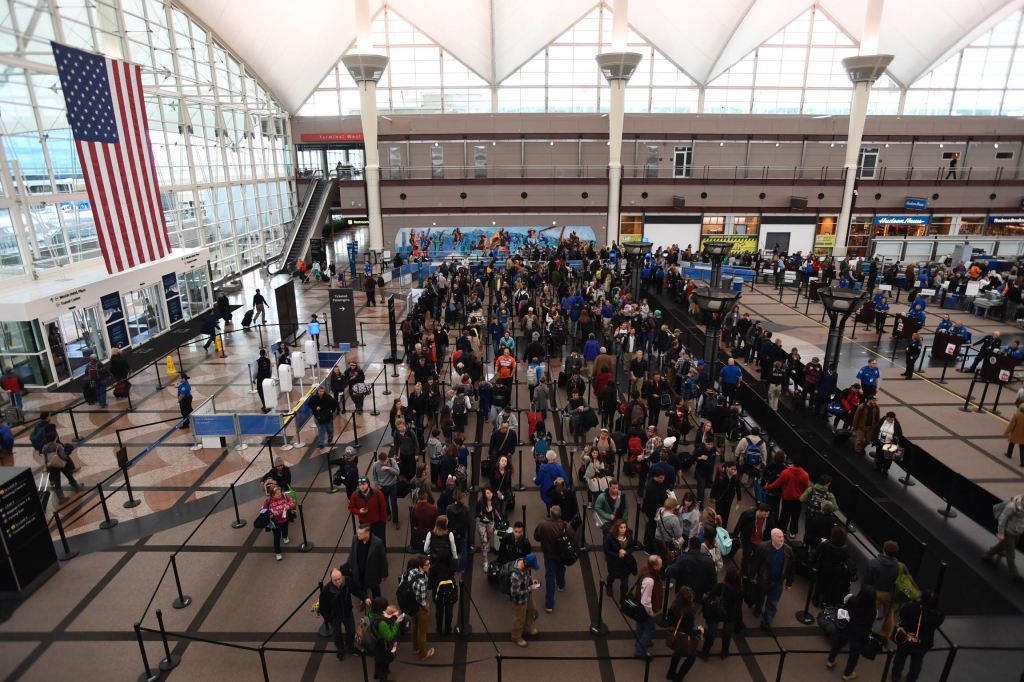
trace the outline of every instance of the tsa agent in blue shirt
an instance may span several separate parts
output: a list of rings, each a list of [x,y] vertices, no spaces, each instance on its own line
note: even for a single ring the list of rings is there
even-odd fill
[[[938,324],[935,331],[940,331],[949,333],[953,327],[953,323],[950,318],[949,314],[944,314],[942,320]]]
[[[321,331],[321,323],[319,322],[317,314],[313,314],[310,321],[307,326],[307,331],[311,339],[315,341],[318,352],[320,347],[319,342],[319,338]]]
[[[915,302],[908,314],[908,317],[912,319],[920,325],[923,326],[926,319],[926,315],[924,311],[924,306]]]
[[[736,365],[734,358],[729,358],[728,362],[720,371],[720,375],[722,391],[728,402],[733,402],[736,390],[742,378],[742,371],[740,367]]]
[[[177,398],[181,415],[184,418],[178,428],[183,430],[189,428],[189,417],[192,411],[192,391],[188,380],[189,376],[183,372],[179,374],[179,382],[177,386]]]
[[[875,319],[876,333],[880,335],[882,334],[890,307],[885,296],[883,294],[880,299],[876,301],[874,308],[875,312]]]
[[[972,335],[968,328],[964,327],[961,322],[957,321],[950,330],[950,333],[959,335],[963,339],[963,343],[971,343]]]
[[[880,371],[877,366],[877,361],[874,359],[870,359],[867,365],[861,368],[855,377],[860,381],[863,392],[863,398],[865,401],[876,394],[879,381],[880,381]]]
[[[1021,348],[1020,341],[1016,339],[1011,345],[1011,346],[1004,351],[1006,355],[1012,358],[1015,363],[1019,364],[1024,358],[1024,348]]]

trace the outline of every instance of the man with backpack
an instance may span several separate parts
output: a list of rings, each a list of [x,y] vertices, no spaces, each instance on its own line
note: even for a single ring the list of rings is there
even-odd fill
[[[747,475],[751,485],[761,474],[761,470],[767,458],[767,449],[766,444],[761,435],[761,428],[755,425],[749,434],[739,441],[735,450],[735,456],[740,476]]]
[[[414,651],[422,662],[435,656],[435,648],[427,648],[427,632],[430,620],[429,603],[429,594],[427,574],[431,560],[422,556],[414,556],[407,561],[407,571],[400,580],[396,593],[399,608],[411,621],[411,636]]]
[[[499,576],[499,587],[503,593],[508,595],[513,604],[513,622],[510,639],[518,646],[524,649],[528,644],[522,635],[536,636],[538,631],[534,624],[538,616],[538,612],[534,604],[532,596],[533,591],[540,588],[540,584],[533,579],[532,571],[540,571],[540,566],[536,555],[530,553],[503,566]]]
[[[815,517],[823,514],[824,503],[831,503],[833,512],[838,512],[839,508],[835,496],[830,490],[832,479],[829,474],[821,474],[814,485],[806,488],[800,498],[800,502],[804,504],[804,509],[808,522]]]
[[[608,486],[602,493],[598,495],[594,502],[593,508],[595,524],[605,533],[613,522],[618,519],[628,520],[628,510],[625,493],[621,491],[619,482],[613,479],[609,481]]]
[[[540,543],[544,558],[546,587],[545,592],[545,612],[550,613],[554,610],[555,602],[555,590],[561,591],[565,590],[565,574],[566,568],[564,548],[565,538],[571,538],[571,530],[566,522],[562,520],[561,509],[557,504],[550,507],[548,518],[535,528],[534,539]]]
[[[96,401],[102,409],[107,406],[107,398],[106,394],[108,373],[94,353],[91,356],[85,372],[87,383],[91,384],[93,392],[93,400],[88,402],[91,404]]]

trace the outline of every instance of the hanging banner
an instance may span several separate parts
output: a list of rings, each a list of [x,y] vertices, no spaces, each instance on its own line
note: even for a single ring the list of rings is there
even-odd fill
[[[114,292],[103,296],[100,300],[109,340],[110,348],[124,348],[130,345],[124,316],[123,307],[119,292]]]
[[[756,253],[758,245],[758,235],[731,235],[709,234],[701,236],[700,248],[703,250],[705,243],[731,243],[733,246],[731,253]]]
[[[178,281],[176,273],[163,274],[162,281],[169,318],[169,324],[173,325],[176,322],[182,319],[182,308],[178,288]]]

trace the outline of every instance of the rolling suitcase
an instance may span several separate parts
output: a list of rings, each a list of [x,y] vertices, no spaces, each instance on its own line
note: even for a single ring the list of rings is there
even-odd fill
[[[22,424],[24,421],[24,415],[21,408],[13,405],[6,405],[3,410],[3,417],[5,422],[10,426],[14,426]]]
[[[124,380],[120,380],[115,383],[113,394],[114,398],[127,398],[131,385],[130,381]]]
[[[246,311],[242,319],[242,323],[243,329],[248,329],[251,325],[254,315],[254,309]]]

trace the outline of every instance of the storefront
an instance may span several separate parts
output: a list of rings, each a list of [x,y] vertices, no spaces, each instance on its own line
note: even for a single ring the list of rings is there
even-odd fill
[[[986,234],[991,235],[1001,236],[1024,237],[1024,215],[1012,215],[1010,216],[989,216],[987,223],[987,230]]]
[[[171,328],[177,322],[192,317],[213,304],[209,283],[209,252],[201,248],[172,251],[172,255],[123,273],[108,275],[98,259],[75,264],[62,270],[61,277],[31,282],[17,280],[0,284],[0,364],[14,367],[27,386],[46,387],[65,382],[81,375],[93,354],[103,362],[109,358],[111,348],[129,348],[140,345]],[[79,282],[78,286],[69,287],[68,282]]]

